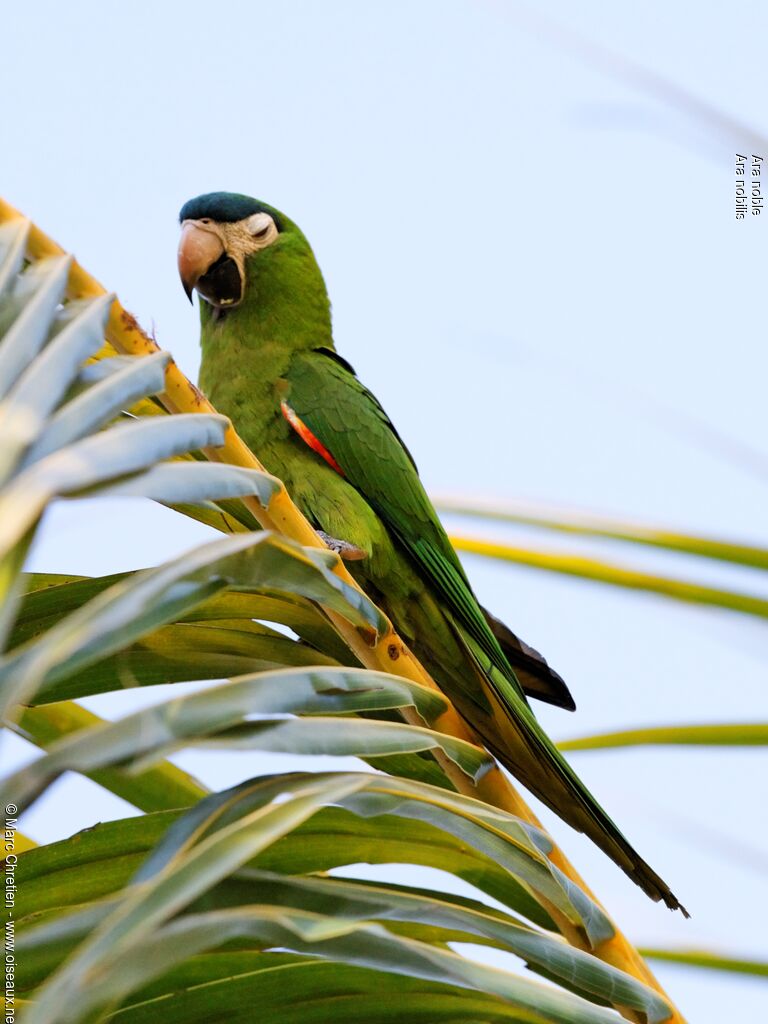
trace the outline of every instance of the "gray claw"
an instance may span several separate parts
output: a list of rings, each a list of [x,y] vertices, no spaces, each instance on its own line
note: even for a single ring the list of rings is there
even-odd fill
[[[357,561],[365,559],[367,555],[362,549],[346,541],[332,537],[323,531],[318,530],[317,533],[329,549],[335,552],[345,561]]]

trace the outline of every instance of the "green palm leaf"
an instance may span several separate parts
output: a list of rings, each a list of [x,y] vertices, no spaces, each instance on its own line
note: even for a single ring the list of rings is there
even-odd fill
[[[527,566],[550,572],[592,581],[631,590],[648,592],[683,602],[720,608],[762,618],[768,617],[768,599],[755,594],[737,592],[703,585],[690,581],[648,573],[603,560],[571,554],[517,546],[498,541],[493,541],[450,533],[450,539],[458,551]]]
[[[487,520],[530,526],[567,534],[614,540],[736,564],[768,570],[768,548],[758,545],[741,543],[726,539],[695,534],[687,534],[660,527],[629,521],[618,520],[595,514],[562,509],[520,501],[481,502],[459,497],[438,496],[433,499],[436,507],[443,512]]]
[[[706,950],[699,950],[647,948],[643,950],[644,955],[651,959],[691,967],[730,973],[751,975],[757,977],[768,977],[768,961],[750,958],[738,958],[728,955]]]
[[[558,742],[559,749],[571,751],[605,749],[618,747],[651,745],[678,746],[731,746],[736,747],[768,745],[768,723],[724,723],[716,724],[661,726],[633,729],[575,738]]]

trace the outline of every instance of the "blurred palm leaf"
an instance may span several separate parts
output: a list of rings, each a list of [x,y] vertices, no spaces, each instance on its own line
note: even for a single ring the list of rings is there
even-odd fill
[[[628,521],[621,521],[590,513],[567,511],[521,501],[485,502],[457,497],[437,497],[434,504],[442,512],[475,518],[487,522],[500,522],[586,537],[632,544],[760,570],[768,569],[768,547],[699,535],[691,535]],[[587,557],[582,554],[547,550],[452,533],[451,540],[457,550],[622,588],[651,593],[687,603],[721,608],[763,618],[768,617],[768,600],[758,594],[740,592],[704,585],[690,580],[660,575],[620,565],[606,559]]]
[[[715,607],[763,618],[768,617],[768,599],[754,594],[736,592],[707,586],[690,581],[647,573],[605,561],[580,555],[522,547],[499,541],[493,541],[451,533],[450,538],[456,550],[490,558],[632,590],[648,592],[683,602]]]
[[[629,521],[622,521],[588,512],[568,510],[521,501],[487,502],[474,501],[457,497],[438,496],[432,499],[439,510],[448,513],[494,521],[529,526],[576,535],[620,541],[762,569],[768,569],[768,547],[694,534],[685,534],[660,527]]]
[[[714,724],[662,726],[625,730],[569,739],[558,743],[559,749],[571,751],[605,749],[630,746],[659,745],[672,746],[718,746],[739,747],[768,745],[768,723],[736,723]]]
[[[684,966],[740,974],[744,974],[760,977],[768,977],[768,961],[744,958],[737,958],[723,954],[719,954],[704,950],[666,949],[648,948],[643,950],[643,954],[648,958],[669,963],[674,963]]]

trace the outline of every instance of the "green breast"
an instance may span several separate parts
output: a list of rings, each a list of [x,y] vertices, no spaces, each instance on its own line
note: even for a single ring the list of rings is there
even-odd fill
[[[280,400],[290,394],[286,379],[293,355],[280,346],[263,343],[257,351],[230,332],[223,333],[222,328],[227,326],[226,317],[222,325],[208,325],[201,339],[203,354],[199,378],[201,388],[219,411],[230,418],[238,432],[267,470],[283,480],[292,498],[314,526],[367,552],[364,577],[381,586],[391,573],[397,557],[385,527],[358,491],[339,475],[292,430],[280,410]]]

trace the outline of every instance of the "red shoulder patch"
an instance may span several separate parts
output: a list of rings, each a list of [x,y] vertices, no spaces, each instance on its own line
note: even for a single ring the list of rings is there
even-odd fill
[[[286,401],[282,400],[280,404],[282,414],[291,427],[306,444],[319,455],[340,475],[344,477],[344,472],[328,450],[299,417]]]

